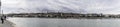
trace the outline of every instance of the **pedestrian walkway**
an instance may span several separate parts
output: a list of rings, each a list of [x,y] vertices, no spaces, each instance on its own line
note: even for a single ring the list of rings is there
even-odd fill
[[[0,20],[0,27],[13,27],[13,25],[11,24],[14,24],[6,20],[3,25]]]

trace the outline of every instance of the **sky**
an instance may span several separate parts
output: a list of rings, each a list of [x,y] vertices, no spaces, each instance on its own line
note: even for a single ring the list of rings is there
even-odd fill
[[[2,2],[2,9],[3,9],[5,14],[12,13],[35,13],[48,12],[61,12],[74,13],[97,13],[110,14],[120,14],[120,0],[4,0],[0,1]]]

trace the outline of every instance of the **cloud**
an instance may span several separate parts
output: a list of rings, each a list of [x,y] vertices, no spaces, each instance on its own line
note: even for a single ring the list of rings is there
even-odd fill
[[[119,6],[120,8],[120,0],[2,0],[2,8],[4,11],[4,13],[22,13],[26,12],[24,13],[38,12],[48,11],[51,12],[59,12],[57,11],[62,12],[67,12],[80,13],[98,13],[111,14],[120,14],[119,9],[120,11]]]

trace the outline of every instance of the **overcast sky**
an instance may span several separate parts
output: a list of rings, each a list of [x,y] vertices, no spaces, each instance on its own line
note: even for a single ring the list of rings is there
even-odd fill
[[[67,12],[80,13],[99,13],[112,14],[120,14],[120,0],[2,0],[2,8],[4,11],[4,13],[24,13],[37,12],[47,12],[45,11],[54,12],[59,12],[57,11],[62,12]]]

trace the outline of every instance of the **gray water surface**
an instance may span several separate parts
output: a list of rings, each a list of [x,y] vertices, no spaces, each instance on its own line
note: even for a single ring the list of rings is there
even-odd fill
[[[8,20],[14,23],[15,25],[16,23],[15,27],[120,27],[120,19],[53,19],[39,18],[19,18],[21,17],[17,18],[19,17],[13,17],[15,18],[11,17],[9,18],[8,19]]]

